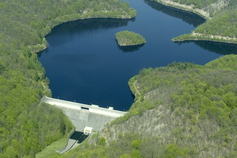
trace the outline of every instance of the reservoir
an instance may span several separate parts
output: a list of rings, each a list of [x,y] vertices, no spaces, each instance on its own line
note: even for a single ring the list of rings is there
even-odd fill
[[[50,81],[50,87],[53,97],[87,104],[95,104],[104,107],[113,107],[117,110],[128,110],[132,104],[134,98],[128,86],[128,82],[131,77],[138,74],[141,69],[145,68],[166,66],[173,62],[190,62],[203,65],[225,54],[232,54],[237,46],[218,43],[206,42],[199,42],[177,43],[171,41],[171,39],[185,33],[189,33],[205,20],[193,14],[176,10],[153,2],[148,2],[141,0],[129,0],[130,6],[137,11],[137,17],[131,20],[99,19],[81,20],[60,25],[54,28],[50,34],[46,38],[49,44],[48,48],[39,55],[39,59],[46,71],[46,75]],[[146,39],[147,43],[140,47],[131,47],[124,49],[118,46],[114,36],[117,32],[126,30],[132,31],[140,34]]]

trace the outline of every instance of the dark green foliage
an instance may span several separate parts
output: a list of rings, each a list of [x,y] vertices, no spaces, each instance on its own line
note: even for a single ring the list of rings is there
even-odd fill
[[[237,27],[237,14],[236,10],[232,10],[219,14],[221,15],[216,16],[212,19],[209,20],[203,24],[197,27],[194,31],[197,35],[187,34],[179,36],[179,37],[172,39],[175,41],[194,40],[208,40],[213,41],[237,43],[237,40],[235,39],[237,36],[237,31],[236,33]],[[226,38],[221,38],[221,37],[225,37]],[[232,38],[234,39],[229,39]]]
[[[136,11],[130,8],[128,4],[115,0],[98,1],[74,0],[35,0],[31,1],[25,0],[0,0],[0,21],[1,25],[0,30],[0,157],[34,157],[35,154],[54,141],[60,138],[72,128],[71,124],[66,118],[61,111],[53,107],[39,103],[41,98],[45,94],[50,95],[48,88],[49,81],[45,76],[45,71],[37,59],[37,52],[46,48],[47,43],[44,37],[55,26],[62,23],[83,18],[103,17],[118,18],[130,18],[136,16]]]
[[[178,63],[175,62],[170,64],[166,67],[172,68],[170,67],[176,67],[174,68],[181,70],[194,68],[199,66],[195,65],[197,64],[189,63],[182,63],[180,62]]]
[[[130,82],[131,88],[135,84],[137,85],[135,90],[131,89],[136,93],[139,92],[141,95],[138,97],[142,97],[153,90],[159,88],[159,92],[166,88],[171,87],[174,89],[170,94],[171,98],[170,98],[173,105],[173,109],[180,106],[184,106],[189,107],[198,112],[205,111],[203,108],[206,106],[211,107],[211,105],[220,107],[222,109],[230,110],[236,106],[235,97],[237,94],[237,90],[234,88],[237,86],[237,82],[233,79],[237,76],[235,60],[237,56],[232,55],[226,56],[202,66],[189,63],[173,63],[165,67],[154,69],[143,69],[138,76],[135,76]],[[130,108],[133,109],[134,107]]]
[[[176,144],[170,144],[166,146],[165,153],[164,157],[167,158],[182,157],[186,157],[186,154],[184,150],[180,149],[180,147]]]
[[[33,52],[45,48],[46,42],[43,38],[53,27],[63,22],[70,21],[82,18],[103,17],[130,18],[135,16],[136,12],[128,7],[128,3],[123,3],[115,0],[99,1],[69,0],[65,1],[53,0],[49,1],[43,0],[25,1],[27,0],[9,0],[11,1],[0,0],[0,20],[1,24],[0,31],[0,105],[0,157],[34,157],[35,153],[41,150],[52,142],[56,140],[69,131],[72,127],[61,111],[50,106],[38,103],[43,94],[49,93],[47,89],[48,80],[44,76],[44,71]],[[119,119],[119,123],[124,121],[135,115],[142,115],[146,111],[162,104],[169,106],[171,111],[178,117],[182,116],[185,122],[191,122],[192,125],[198,126],[207,120],[218,125],[218,131],[216,131],[210,136],[209,140],[218,140],[218,149],[228,149],[231,153],[226,152],[227,157],[235,157],[237,152],[235,143],[237,120],[237,97],[237,84],[234,79],[237,77],[236,68],[236,56],[233,55],[224,57],[209,63],[205,66],[201,66],[188,63],[175,63],[171,64],[167,67],[154,69],[145,69],[141,71],[139,75],[131,79],[129,83],[132,90],[136,96],[136,102],[132,107],[127,115]],[[187,146],[173,142],[168,143],[164,146],[159,138],[142,138],[135,134],[120,135],[120,139],[111,143],[108,147],[104,146],[106,141],[103,137],[98,140],[98,146],[88,145],[80,152],[72,153],[73,157],[175,157],[197,157],[199,150],[208,150],[208,146],[204,146],[200,149],[195,146]],[[225,9],[233,9],[237,6],[235,0],[231,0],[228,6],[221,10],[224,13],[212,14],[225,22],[213,19],[214,23],[209,23],[215,26],[214,30],[198,28],[202,31],[233,37],[236,23],[235,12],[231,11],[225,13]],[[172,132],[178,141],[185,139],[182,134],[187,129],[180,127]],[[203,1],[191,0],[182,2],[193,4],[197,7],[202,7],[214,1]],[[219,24],[224,25],[227,29],[223,29]],[[209,27],[208,21],[205,27]],[[193,134],[198,131],[189,127],[194,130]],[[33,46],[37,44],[43,44],[41,45]]]
[[[98,138],[97,145],[92,145],[82,146],[61,157],[95,157],[134,158],[141,157],[150,158],[197,157],[236,157],[237,150],[236,146],[237,110],[237,82],[235,79],[237,76],[237,68],[236,64],[237,56],[233,55],[228,55],[215,60],[203,66],[190,63],[173,63],[165,67],[144,69],[139,72],[141,73],[130,80],[129,84],[133,92],[136,96],[136,101],[132,106],[128,113],[123,117],[116,119],[110,126],[106,128],[103,134],[104,137]],[[116,132],[117,140],[113,140]],[[109,143],[109,146],[104,146],[105,142]],[[156,136],[155,132],[159,133]]]
[[[231,136],[232,134],[236,135],[236,125],[235,113],[237,106],[237,81],[234,79],[237,77],[236,64],[237,56],[233,55],[229,55],[213,61],[203,66],[186,63],[175,63],[171,64],[167,67],[152,69],[145,69],[140,72],[140,75],[134,77],[131,81],[130,85],[135,84],[137,89],[142,95],[138,97],[143,97],[156,90],[161,92],[172,87],[172,91],[166,93],[169,97],[161,99],[161,102],[171,105],[171,110],[175,112],[178,116],[183,114],[185,117],[186,121],[190,119],[194,124],[199,123],[201,124],[204,120],[210,120],[218,124],[221,130],[220,132],[223,136],[216,135],[216,138],[223,138],[222,142],[223,146],[229,146],[232,142]],[[138,110],[143,107],[142,102],[137,106],[131,108],[131,111]],[[179,111],[180,108],[184,109],[185,113]],[[159,104],[155,104],[155,106],[159,106]],[[158,96],[157,99],[160,99]]]
[[[226,55],[228,56],[224,56],[216,60],[214,60],[210,62],[205,65],[206,67],[215,68],[220,68],[218,69],[223,68],[228,69],[237,70],[236,56],[234,55]],[[225,77],[227,77],[226,75]],[[233,79],[232,81],[234,81]]]
[[[98,158],[102,157],[109,158],[164,158],[185,157],[191,157],[196,156],[197,152],[195,148],[191,146],[187,148],[182,149],[181,147],[176,144],[168,144],[165,146],[160,142],[159,138],[142,138],[137,135],[137,134],[126,133],[126,134],[121,136],[118,140],[114,141],[110,144],[110,146],[105,147],[98,145],[96,146],[92,145],[86,146],[88,145],[83,145],[67,154],[64,155],[59,157],[67,158],[68,157],[79,157]]]
[[[165,67],[144,69],[139,72],[141,73],[130,80],[129,84],[133,92],[136,96],[136,101],[132,106],[128,113],[123,117],[116,119],[108,128],[104,135],[108,134],[108,139],[115,134],[108,133],[118,129],[122,131],[137,131],[142,137],[139,136],[130,141],[130,147],[124,144],[113,146],[125,141],[123,135],[118,135],[118,140],[106,148],[100,148],[99,152],[103,151],[103,156],[112,157],[106,152],[126,146],[131,151],[122,150],[118,157],[132,157],[133,154],[139,157],[167,157],[200,157],[201,152],[206,158],[211,155],[227,157],[235,157],[237,152],[234,147],[237,130],[237,82],[235,79],[237,75],[236,55],[228,55],[210,62],[203,66],[190,63],[173,63]],[[161,131],[155,136],[149,139],[149,134],[138,131],[136,129],[144,131],[148,128],[155,131],[156,127],[162,125],[162,123],[167,123],[166,126],[171,135],[166,136],[165,132]],[[147,115],[152,113],[153,110],[159,109],[160,106],[166,109],[171,113],[165,112],[155,112],[149,118]],[[160,118],[159,122],[151,126],[146,125],[156,117]],[[198,147],[201,141],[203,147]],[[139,125],[138,128],[133,125]],[[167,120],[164,122],[161,120]]]
[[[206,17],[207,21],[196,28],[192,33],[193,34],[185,34],[172,39],[174,41],[185,41],[200,40],[215,41],[227,43],[237,43],[236,36],[237,38],[237,11],[236,13],[237,5],[237,1],[235,0],[180,0],[171,0],[173,1],[182,4],[192,6],[194,7],[191,9],[186,8],[188,10]],[[198,11],[192,10],[197,8],[202,10],[206,12],[206,14],[200,13],[200,11]],[[160,2],[166,4],[163,0],[156,0],[154,1]],[[174,7],[180,8],[180,6],[175,6],[174,4]],[[185,7],[183,8],[180,9],[185,9]]]
[[[237,2],[234,0],[222,0],[221,2],[221,4],[219,0],[173,0],[171,1],[177,2],[181,4],[190,5],[194,5],[194,8],[198,8],[203,9],[206,11],[212,11],[214,12],[219,10],[223,10],[232,9],[236,8]]]
[[[115,36],[117,41],[120,47],[121,46],[127,46],[140,45],[146,43],[146,42],[145,38],[138,34],[131,31],[122,31],[115,34]]]
[[[195,31],[196,33],[200,33],[208,35],[218,35],[228,37],[237,37],[237,32],[234,31],[237,29],[237,14],[236,10],[232,10],[223,13],[208,21],[202,25],[196,28]]]
[[[174,0],[172,1],[177,2],[182,4],[191,5],[195,5],[195,7],[200,8],[202,8],[206,6],[211,4],[212,3],[216,2],[218,0]]]
[[[19,107],[15,107],[12,111],[6,110],[2,113],[7,115],[6,119],[4,119],[4,115],[2,115],[1,120],[2,124],[4,120],[4,123],[1,127],[1,142],[4,146],[1,146],[1,152],[0,157],[9,157],[9,155],[14,153],[17,157],[21,157],[25,155],[30,155],[28,156],[33,157],[35,153],[40,151],[40,150],[48,145],[52,142],[62,137],[66,133],[70,131],[72,127],[71,123],[69,122],[60,109],[55,108],[50,105],[40,104],[40,105],[29,107],[28,109],[19,111],[18,117],[13,111],[19,110]]]
[[[106,141],[104,137],[100,137],[97,141],[97,144],[100,145],[105,146],[106,145]]]

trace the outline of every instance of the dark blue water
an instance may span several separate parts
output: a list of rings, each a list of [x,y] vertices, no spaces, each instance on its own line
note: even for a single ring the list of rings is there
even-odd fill
[[[46,37],[50,46],[40,55],[39,59],[43,66],[46,70],[46,74],[50,81],[50,87],[54,98],[59,98],[67,100],[90,104],[93,103],[103,107],[112,106],[116,109],[121,110],[128,110],[133,102],[133,97],[127,84],[130,78],[139,73],[139,70],[144,68],[165,66],[173,62],[192,62],[198,64],[204,64],[223,55],[218,53],[219,45],[224,51],[227,46],[216,43],[199,42],[193,43],[194,42],[180,44],[171,41],[172,38],[185,33],[188,33],[196,27],[199,23],[205,22],[201,18],[189,13],[182,12],[152,3],[147,3],[142,0],[130,0],[131,7],[137,10],[137,17],[132,20],[95,19],[72,22],[61,25],[52,30],[52,33]],[[147,43],[140,48],[135,47],[124,49],[120,48],[116,43],[114,35],[118,32],[123,30],[127,30],[137,32],[146,38]],[[231,51],[225,52],[230,54]]]

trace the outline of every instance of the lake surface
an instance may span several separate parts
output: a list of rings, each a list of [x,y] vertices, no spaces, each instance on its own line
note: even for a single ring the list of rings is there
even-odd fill
[[[50,81],[50,87],[53,97],[71,101],[89,104],[96,104],[102,107],[106,107],[111,106],[118,110],[128,110],[133,102],[134,97],[130,91],[128,84],[130,78],[139,73],[140,70],[144,68],[165,66],[173,62],[191,62],[202,65],[223,55],[221,49],[225,54],[229,54],[236,50],[236,46],[217,43],[205,42],[200,42],[176,43],[171,41],[171,39],[181,34],[188,33],[205,20],[192,14],[165,7],[156,3],[146,2],[142,0],[130,0],[130,6],[137,10],[137,18],[130,20],[98,19],[85,20],[62,24],[53,29],[51,34],[46,37],[49,44],[48,48],[40,54],[39,59],[43,66],[46,70],[46,74]],[[131,47],[124,49],[118,46],[114,36],[118,32],[125,30],[133,31],[142,35],[146,39],[147,43],[140,47]]]

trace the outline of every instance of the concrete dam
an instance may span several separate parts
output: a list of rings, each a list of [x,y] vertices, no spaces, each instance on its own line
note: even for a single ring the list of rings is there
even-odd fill
[[[78,146],[82,142],[81,138],[87,139],[86,138],[93,132],[98,132],[102,130],[106,124],[110,122],[116,118],[124,115],[126,112],[115,110],[112,107],[106,108],[99,107],[98,105],[90,105],[73,102],[57,99],[52,98],[44,96],[40,101],[51,105],[60,108],[63,112],[70,120],[75,127],[75,130],[68,139],[67,143],[66,144],[61,150],[57,151],[58,153],[63,154]]]
[[[44,96],[41,101],[57,107],[61,109],[64,113],[71,121],[74,126],[75,126],[77,132],[78,131],[83,132],[86,126],[87,127],[92,127],[94,132],[95,131],[100,131],[103,129],[104,125],[110,122],[116,118],[124,115],[126,112],[115,110],[112,107],[106,108],[99,107],[98,105],[90,105],[73,102],[57,99],[52,98]]]

